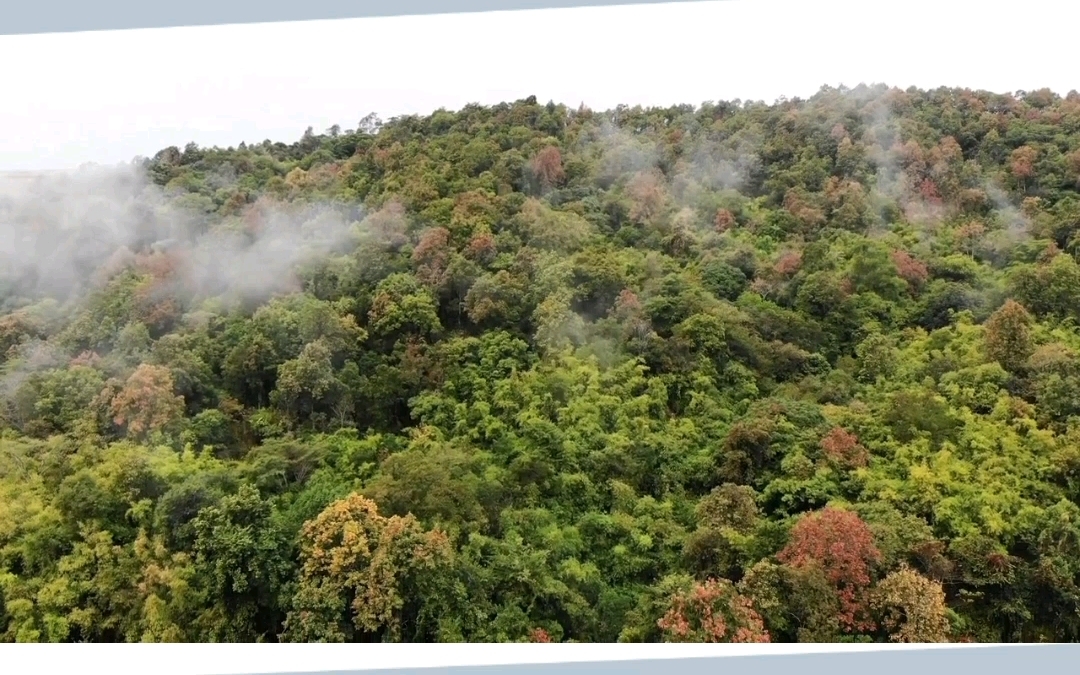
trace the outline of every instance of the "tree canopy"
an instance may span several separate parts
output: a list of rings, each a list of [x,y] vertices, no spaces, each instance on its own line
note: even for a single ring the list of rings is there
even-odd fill
[[[332,128],[289,143],[169,148],[124,168],[45,179],[0,200],[0,233],[14,243],[0,250],[0,636],[5,641],[685,641],[1028,642],[1080,639],[1080,94],[860,87],[823,89],[808,99],[595,111],[527,100]]]

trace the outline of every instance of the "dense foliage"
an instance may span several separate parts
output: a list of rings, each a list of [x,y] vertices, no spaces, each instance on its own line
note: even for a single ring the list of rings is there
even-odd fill
[[[809,100],[595,111],[527,101],[331,129],[291,144],[169,149],[137,165],[163,204],[190,214],[188,235],[229,231],[255,242],[267,226],[312,231],[331,214],[347,225],[348,243],[297,263],[281,289],[251,282],[242,297],[199,276],[182,236],[174,246],[134,236],[123,254],[85,271],[79,293],[57,296],[43,280],[8,279],[0,297],[0,362],[4,370],[0,446],[0,636],[9,641],[1080,641],[1080,94],[824,89]]]

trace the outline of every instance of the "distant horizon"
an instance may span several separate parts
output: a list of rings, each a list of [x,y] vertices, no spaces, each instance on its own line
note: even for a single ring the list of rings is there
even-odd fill
[[[529,96],[605,110],[630,99],[645,107],[735,99],[761,101],[810,96],[826,82],[884,82],[901,89],[955,87],[1003,93],[1047,88],[1061,95],[1080,86],[1072,71],[1071,30],[1080,7],[1032,0],[1025,11],[1055,17],[1035,31],[1019,31],[1005,13],[983,12],[967,3],[912,0],[897,12],[895,7],[844,0],[727,0],[723,1],[281,23],[10,36],[0,37],[0,59],[21,65],[7,72],[6,99],[20,103],[0,109],[0,171],[69,170],[85,163],[119,164],[170,146],[235,147],[240,143],[290,142],[309,128],[347,127],[373,110],[387,118],[457,109],[470,102],[488,105]],[[1007,37],[1008,49],[981,46]],[[765,37],[754,26],[769,26]]]
[[[935,87],[921,87],[914,85],[907,87],[900,87],[884,82],[860,83],[853,85],[839,84],[835,85],[823,84],[813,93],[808,95],[786,96],[782,95],[771,101],[756,99],[717,99],[695,103],[679,102],[663,105],[648,105],[626,102],[604,109],[594,108],[584,101],[574,104],[556,101],[550,103],[571,108],[584,106],[594,112],[601,113],[613,111],[618,106],[647,109],[692,105],[696,110],[705,104],[738,101],[744,104],[778,105],[785,101],[808,101],[827,87],[852,91],[861,87],[894,89],[904,91],[915,89],[926,91],[941,89],[966,91],[1004,96],[1015,96],[1047,89],[1063,100],[1071,94],[1080,94],[1080,88],[1061,91],[1046,87],[1001,91],[955,85],[942,85]],[[128,166],[140,160],[150,159],[157,153],[169,147],[175,147],[182,150],[188,143],[195,143],[201,149],[210,149],[226,151],[238,149],[242,145],[249,147],[258,146],[268,142],[276,144],[292,145],[301,139],[309,127],[315,135],[325,135],[333,125],[320,130],[311,125],[296,133],[290,138],[267,138],[256,140],[241,140],[222,145],[203,145],[194,140],[159,147],[148,153],[114,161],[84,161],[76,165],[60,166],[48,168],[24,168],[0,169],[0,178],[9,177],[27,178],[40,175],[76,172],[84,168]],[[472,102],[451,108],[444,106],[425,111],[384,116],[377,112],[368,113],[379,118],[385,124],[399,118],[415,116],[426,117],[440,111],[455,113],[471,105],[492,107],[530,98],[525,96],[514,100],[504,100],[487,103]],[[343,133],[357,130],[337,123]],[[549,103],[535,96],[540,106]]]

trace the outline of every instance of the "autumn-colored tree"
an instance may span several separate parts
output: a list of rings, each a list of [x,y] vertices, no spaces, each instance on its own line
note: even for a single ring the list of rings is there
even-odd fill
[[[529,642],[536,643],[551,643],[552,641],[550,634],[544,628],[534,628],[529,635]]]
[[[1021,203],[1021,211],[1027,218],[1036,218],[1045,205],[1045,203],[1042,198],[1035,196],[1024,197]]]
[[[872,566],[880,560],[881,554],[875,545],[872,530],[855,512],[833,507],[826,508],[800,518],[792,530],[790,540],[777,556],[780,561],[796,569],[818,566],[838,593],[841,609],[839,619],[842,626],[849,630],[867,630],[874,626],[868,614],[868,591],[870,587]]]
[[[883,616],[881,623],[889,633],[889,639],[896,642],[913,643],[936,643],[948,641],[950,626],[947,614],[946,598],[941,583],[928,579],[905,565],[885,577],[874,590],[872,604]]]
[[[929,276],[929,272],[926,264],[913,257],[910,253],[901,249],[897,249],[892,252],[891,256],[898,275],[906,281],[914,289],[920,288],[927,280]]]
[[[773,269],[776,274],[782,277],[788,277],[794,274],[801,268],[803,257],[801,251],[792,251],[782,254],[775,264]]]
[[[465,252],[468,257],[481,263],[487,263],[491,261],[497,250],[495,239],[490,231],[485,230],[474,235],[469,241],[466,247]]]
[[[1010,169],[1013,175],[1018,181],[1024,190],[1028,180],[1034,176],[1034,164],[1038,157],[1038,152],[1032,147],[1028,145],[1024,145],[1014,150],[1010,157]]]
[[[850,179],[841,179],[835,175],[826,180],[824,188],[825,203],[824,207],[834,226],[839,227],[852,231],[860,231],[867,223],[868,210],[870,205],[867,199],[866,189],[859,181]],[[848,154],[854,156],[848,159],[849,164],[857,162],[858,150],[848,149]],[[849,139],[845,139],[838,150],[842,153],[851,144]]]
[[[901,143],[898,139],[890,149],[891,152],[905,170],[916,172],[925,168],[925,157],[926,153],[917,141],[913,139],[909,139],[908,141]]]
[[[175,393],[172,375],[169,369],[161,366],[142,364],[129,377],[122,388],[111,401],[111,410],[116,424],[125,427],[131,436],[140,437],[152,431],[163,430],[183,414],[184,406],[183,398]]]
[[[559,185],[565,178],[565,171],[563,167],[562,154],[557,146],[546,146],[530,161],[530,169],[541,185],[542,189],[550,189]]]
[[[69,361],[68,365],[72,368],[85,367],[97,367],[101,361],[101,357],[97,353],[90,350],[87,350],[80,353]]]
[[[988,318],[985,325],[985,342],[987,357],[997,361],[1002,367],[1011,372],[1018,372],[1035,350],[1031,333],[1032,317],[1026,309],[1011,298]]]
[[[163,286],[148,284],[139,289],[139,296],[137,300],[140,306],[139,311],[141,320],[155,335],[159,335],[171,328],[181,315],[181,306],[177,299],[169,296]]]
[[[629,217],[636,222],[644,222],[649,221],[658,215],[664,207],[668,197],[666,187],[662,177],[657,171],[645,171],[635,174],[627,184],[627,193],[631,200],[631,205]]]
[[[731,229],[737,224],[737,220],[730,210],[722,208],[717,210],[714,220],[714,225],[717,231],[721,233],[725,232]]]
[[[633,353],[640,353],[644,349],[654,333],[648,316],[637,294],[627,289],[623,289],[617,297],[609,314],[621,328],[622,337],[626,342],[629,350]]]
[[[429,621],[437,620],[424,605],[426,593],[439,582],[453,556],[446,535],[439,531],[425,531],[414,517],[381,516],[374,502],[355,493],[331,504],[312,520],[305,524],[300,534],[300,569],[298,586],[285,625],[285,639],[295,641],[319,641],[414,640]]]
[[[868,451],[859,443],[859,439],[855,435],[841,427],[835,427],[821,439],[820,447],[830,460],[845,468],[858,468],[866,466],[869,456]]]
[[[662,631],[664,640],[669,642],[710,643],[765,643],[770,641],[770,637],[759,614],[755,611],[752,601],[738,592],[733,584],[727,579],[709,579],[695,585],[689,590],[677,592],[669,600],[668,608],[657,624]]]
[[[989,203],[989,198],[985,190],[974,188],[962,188],[955,197],[955,204],[964,212],[974,213],[979,212],[985,209]]]
[[[495,196],[490,190],[482,189],[477,189],[463,192],[456,196],[450,216],[448,229],[452,232],[454,243],[462,243],[469,237],[492,229],[500,219],[500,210]]]
[[[932,205],[938,205],[942,203],[942,199],[940,191],[936,183],[931,178],[925,178],[919,183],[918,190],[919,194],[923,200]]]
[[[447,279],[447,269],[450,253],[449,247],[450,233],[446,228],[439,227],[426,230],[413,250],[412,257],[416,270],[417,278],[433,289],[439,289],[444,285]]]
[[[805,231],[813,231],[823,225],[826,221],[826,216],[823,210],[810,203],[798,190],[792,189],[785,194],[783,206],[797,220]]]
[[[612,310],[612,315],[620,321],[625,321],[632,318],[638,317],[643,308],[642,304],[638,295],[629,289],[623,289],[617,297]]]

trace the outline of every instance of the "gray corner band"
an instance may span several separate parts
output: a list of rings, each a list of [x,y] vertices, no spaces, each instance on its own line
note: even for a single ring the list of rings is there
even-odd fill
[[[294,0],[187,0],[180,2],[157,2],[132,0],[37,0],[29,3],[10,3],[0,14],[0,35],[108,30],[342,19],[354,18],[582,7],[591,6],[618,6],[701,1],[697,0],[307,0],[301,3]]]

